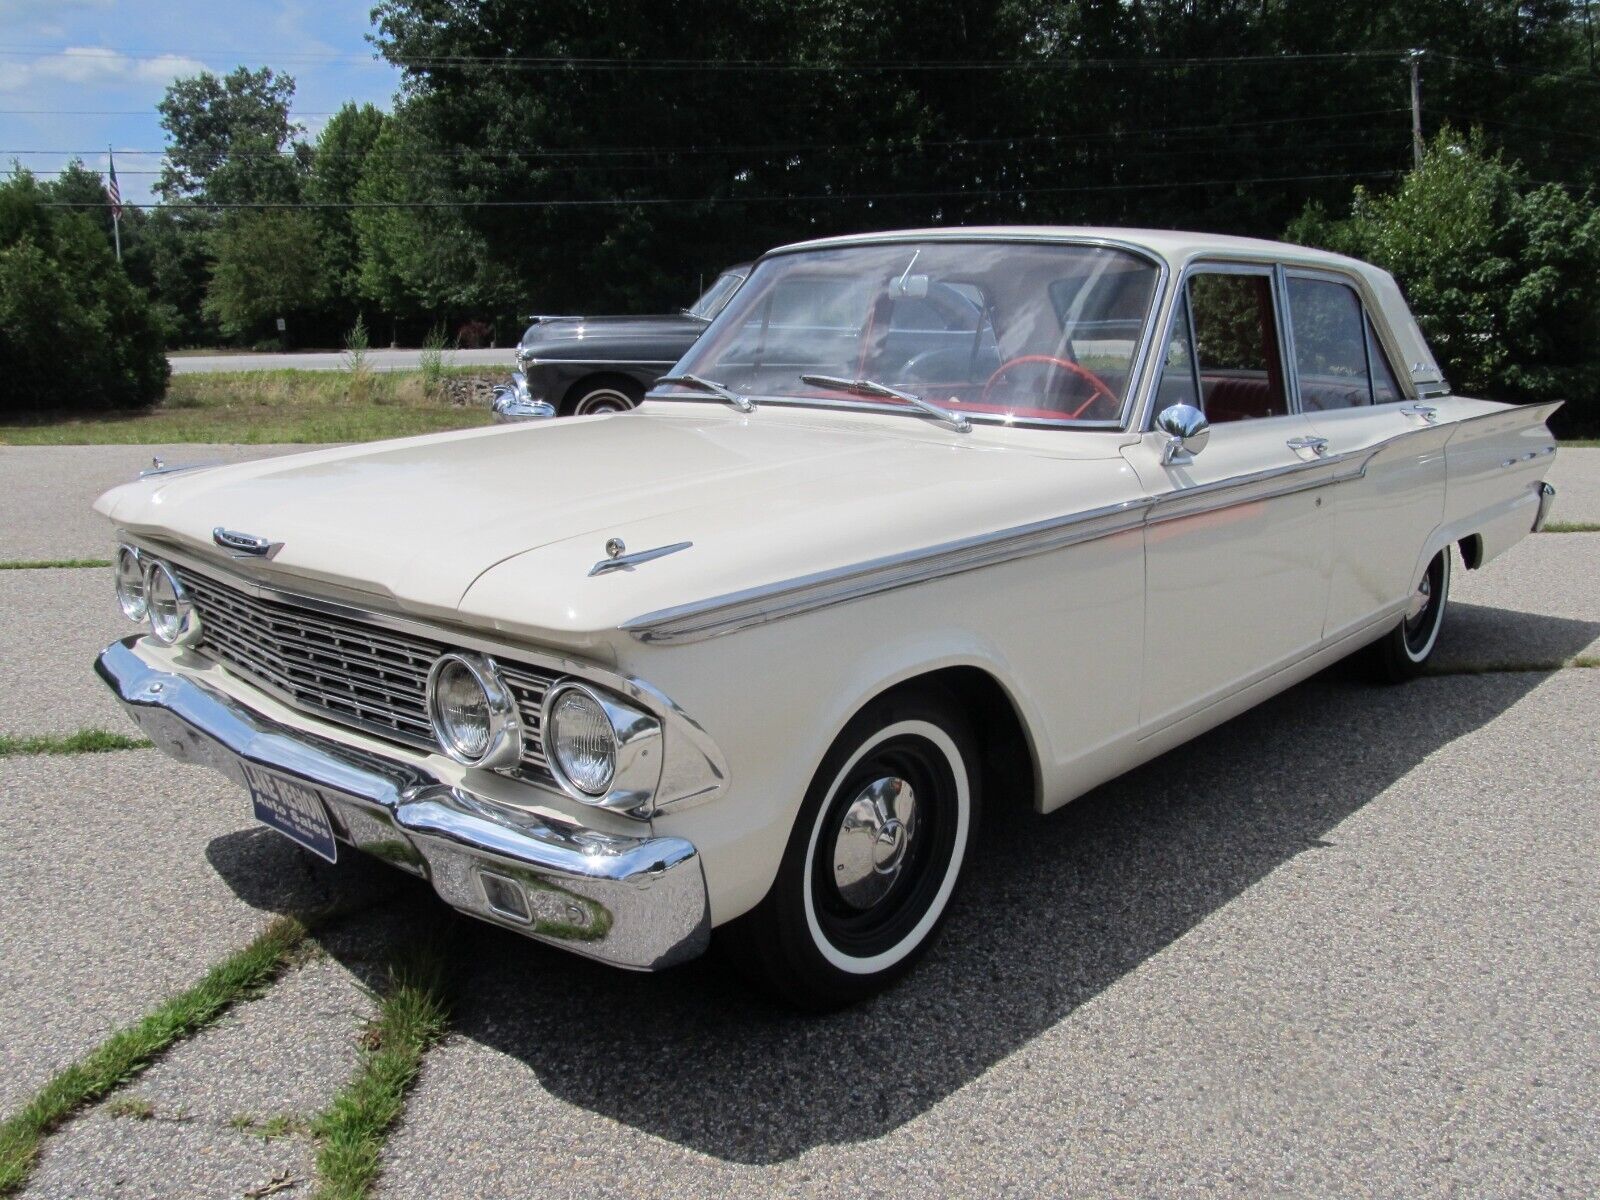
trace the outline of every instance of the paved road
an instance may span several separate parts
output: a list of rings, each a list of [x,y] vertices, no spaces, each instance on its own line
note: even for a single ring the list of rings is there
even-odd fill
[[[713,958],[655,978],[615,973],[459,918],[443,917],[457,955],[455,1032],[430,1056],[385,1154],[380,1195],[1058,1195],[1590,1195],[1600,1193],[1600,983],[1600,762],[1593,753],[1600,671],[1448,673],[1401,688],[1375,688],[1337,668],[1046,819],[996,804],[969,887],[942,943],[905,985],[860,1008],[816,1021],[767,1005]],[[427,891],[400,874],[359,860],[328,871],[249,821],[246,800],[219,777],[141,752],[0,762],[0,1115],[82,1050],[238,945],[277,911],[327,903],[373,906],[334,926],[314,959],[130,1085],[154,1112],[141,1122],[97,1106],[49,1139],[29,1196],[235,1196],[283,1177],[287,1196],[308,1196],[312,1143],[303,1132],[270,1142],[235,1128],[236,1118],[315,1113],[349,1074],[384,954],[438,912]],[[1531,537],[1481,572],[1458,572],[1438,664],[1461,672],[1600,652],[1600,534]],[[62,731],[113,720],[85,666],[100,643],[122,632],[102,570],[0,574],[0,732]],[[0,531],[44,548],[78,536],[73,509],[133,448],[81,448],[17,476],[12,452],[0,452]],[[12,481],[27,476],[53,495],[15,532]]]
[[[174,374],[276,370],[285,369],[312,370],[337,370],[346,367],[347,357],[342,351],[258,354],[246,353],[168,356]],[[451,366],[492,368],[509,372],[513,364],[513,350],[509,348],[467,349],[448,351],[445,362]],[[382,371],[413,370],[420,368],[421,350],[373,349],[366,356],[372,369]]]

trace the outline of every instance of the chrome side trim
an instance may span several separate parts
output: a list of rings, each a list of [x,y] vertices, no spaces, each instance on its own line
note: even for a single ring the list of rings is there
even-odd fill
[[[526,366],[547,365],[551,366],[568,365],[580,365],[584,366],[601,365],[636,366],[672,366],[676,360],[640,360],[609,358],[600,358],[524,357],[519,354],[518,359]]]
[[[621,628],[645,643],[696,641],[834,604],[1061,548],[1140,527],[1153,500],[1142,497],[1101,508],[951,542],[649,613],[625,623]]]
[[[839,603],[1104,537],[1145,525],[1185,518],[1363,478],[1374,457],[1407,438],[1442,428],[1445,423],[1404,428],[1376,445],[1184,489],[1024,525],[651,612],[624,623],[620,628],[646,643],[668,643],[698,641]],[[1562,402],[1502,408],[1452,422],[1451,437],[1463,427],[1486,421],[1546,421]]]
[[[709,941],[709,909],[703,870],[696,847],[680,837],[621,837],[495,805],[406,761],[310,735],[273,721],[199,681],[150,666],[135,652],[131,638],[108,645],[95,664],[97,672],[156,746],[177,760],[211,767],[243,784],[246,764],[302,781],[324,795],[339,839],[427,879],[445,902],[471,915],[589,957],[632,969],[659,969],[700,954]],[[509,915],[489,902],[482,881],[484,872],[515,882],[528,902],[528,916]]]
[[[1362,478],[1378,448],[1273,468],[1236,479],[1218,481],[1002,530],[648,613],[620,626],[643,643],[678,643],[702,640],[835,604],[1068,547],[1142,527]]]
[[[656,812],[686,807],[713,799],[727,790],[730,777],[725,757],[706,731],[670,698],[649,682],[539,647],[487,638],[479,630],[422,621],[349,603],[320,598],[241,574],[213,558],[203,558],[185,549],[119,529],[119,537],[139,551],[217,578],[254,598],[299,606],[331,617],[361,622],[375,627],[490,655],[501,666],[514,672],[520,664],[556,675],[567,675],[608,688],[659,716],[666,732],[665,762],[655,804]],[[259,681],[233,673],[254,688]]]

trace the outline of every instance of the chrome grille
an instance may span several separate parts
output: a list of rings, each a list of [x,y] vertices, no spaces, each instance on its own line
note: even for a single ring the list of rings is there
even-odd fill
[[[437,747],[426,707],[426,681],[433,662],[452,646],[278,599],[260,599],[212,578],[179,566],[176,573],[200,615],[202,633],[199,647],[225,666],[297,708],[393,741],[430,750]],[[502,665],[503,676],[515,697],[525,730],[523,774],[551,780],[539,735],[543,695],[555,676],[524,666]]]

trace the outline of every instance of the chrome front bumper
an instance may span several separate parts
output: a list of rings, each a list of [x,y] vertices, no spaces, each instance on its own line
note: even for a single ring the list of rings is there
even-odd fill
[[[695,846],[681,838],[624,837],[548,821],[475,796],[432,775],[416,764],[308,734],[267,718],[202,682],[151,667],[133,649],[137,636],[109,645],[97,659],[96,670],[154,745],[177,760],[213,767],[242,785],[245,762],[311,784],[325,797],[338,839],[427,879],[447,904],[478,918],[614,965],[647,970],[669,966],[701,954],[709,940],[709,911],[702,868]]]

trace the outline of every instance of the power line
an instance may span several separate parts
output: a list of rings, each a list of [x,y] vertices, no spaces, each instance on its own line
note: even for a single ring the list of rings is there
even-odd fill
[[[466,149],[399,151],[376,155],[372,151],[328,152],[340,157],[391,159],[397,161],[416,159],[472,157],[488,159],[590,158],[747,153],[797,153],[819,151],[862,151],[880,149],[894,153],[921,148],[958,148],[966,146],[1116,140],[1137,137],[1309,124],[1316,122],[1352,120],[1408,112],[1403,106],[1393,108],[1200,125],[1182,125],[1080,134],[1025,134],[976,138],[843,143],[784,143],[728,146],[640,147],[490,151]],[[36,156],[76,156],[104,154],[104,150],[27,150],[0,150],[0,155]],[[229,159],[295,159],[294,152],[266,151],[240,151],[223,156]],[[117,155],[168,157],[170,149],[118,149]]]
[[[130,204],[125,201],[124,206],[151,210],[267,210],[300,209],[357,210],[432,209],[545,209],[676,205],[682,206],[766,203],[797,203],[1010,196],[1115,192],[1184,187],[1228,187],[1398,176],[1399,170],[1384,170],[1232,179],[1176,180],[1142,183],[1031,188],[1024,187],[869,193],[817,193],[797,195],[774,194],[751,196],[676,198],[661,197],[482,201],[296,202],[250,202],[228,203],[200,202]],[[45,203],[45,208],[104,208],[101,202],[52,202]]]
[[[1600,86],[1600,79],[1591,74],[1541,71],[1498,64],[1491,61],[1443,53],[1429,52],[1429,56],[1464,66],[1530,79],[1595,86]]]
[[[715,71],[761,70],[847,72],[852,71],[923,71],[1058,70],[1084,67],[1112,69],[1125,68],[1157,69],[1208,66],[1249,66],[1398,59],[1406,53],[1398,49],[1336,52],[1177,57],[1067,58],[1034,57],[1008,60],[834,60],[699,58],[641,58],[466,54],[379,55],[353,52],[282,52],[271,55],[277,61],[386,61],[400,68],[465,65],[502,69],[559,67],[577,70],[612,70]],[[129,56],[152,54],[177,57],[233,57],[238,50],[191,50],[97,47],[68,50],[0,46],[0,56],[47,58],[92,58],[110,54]]]

